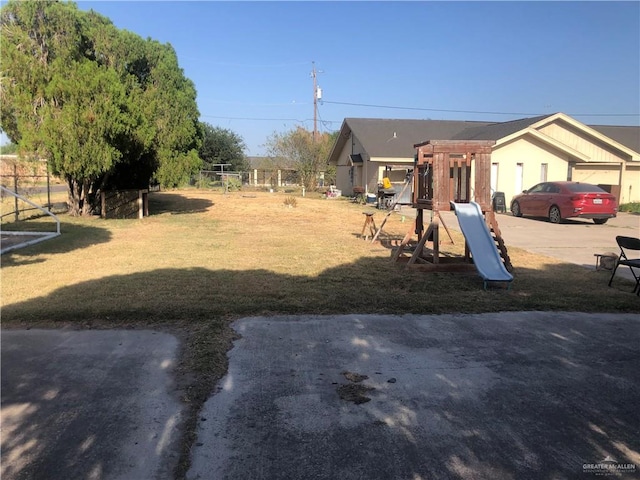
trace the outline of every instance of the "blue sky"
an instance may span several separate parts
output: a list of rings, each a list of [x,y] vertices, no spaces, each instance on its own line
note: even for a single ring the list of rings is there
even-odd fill
[[[202,121],[237,132],[246,142],[249,155],[262,155],[268,136],[301,126],[313,129],[313,85],[310,73],[314,60],[323,97],[318,107],[320,131],[337,131],[345,117],[445,119],[503,121],[544,113],[563,111],[588,124],[640,125],[640,2],[269,2],[165,1],[161,2],[95,1],[77,3],[83,11],[91,8],[110,18],[117,27],[173,45],[186,76],[195,83]],[[366,105],[405,107],[409,109],[371,107]]]

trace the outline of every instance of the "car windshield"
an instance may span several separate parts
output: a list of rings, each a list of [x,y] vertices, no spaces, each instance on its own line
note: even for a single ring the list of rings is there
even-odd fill
[[[608,193],[600,187],[594,185],[583,183],[575,183],[573,184],[568,184],[567,187],[570,191],[578,193],[583,192],[597,192]]]

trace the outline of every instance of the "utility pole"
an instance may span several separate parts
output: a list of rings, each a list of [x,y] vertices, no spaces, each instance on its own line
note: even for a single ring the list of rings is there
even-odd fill
[[[315,141],[318,135],[317,124],[317,105],[318,99],[321,99],[322,95],[321,89],[317,86],[317,74],[323,71],[318,72],[315,67],[315,63],[316,62],[312,61],[312,65],[313,65],[311,74],[313,81],[313,101],[314,105],[313,134],[313,140]]]
[[[312,61],[312,71],[311,73],[313,81],[313,97],[314,107],[313,128],[313,140],[315,141],[317,137],[317,74],[314,61]]]

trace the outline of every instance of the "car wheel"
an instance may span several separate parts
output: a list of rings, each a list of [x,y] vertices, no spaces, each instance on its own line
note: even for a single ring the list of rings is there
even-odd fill
[[[560,223],[561,219],[561,214],[559,208],[554,205],[550,208],[548,217],[550,222],[555,224]]]
[[[607,218],[601,219],[596,218],[592,220],[596,225],[600,225],[605,224],[608,220]]]
[[[522,216],[522,213],[518,202],[513,202],[511,206],[511,211],[513,216],[520,217]]]

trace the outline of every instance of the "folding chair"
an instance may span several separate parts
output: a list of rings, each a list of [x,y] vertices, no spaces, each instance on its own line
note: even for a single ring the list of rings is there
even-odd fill
[[[620,254],[616,262],[608,285],[611,286],[614,277],[617,269],[621,265],[629,267],[636,282],[633,292],[640,296],[640,274],[636,274],[634,268],[640,269],[640,257],[634,258],[629,258],[627,254],[629,250],[640,251],[640,239],[638,238],[622,236],[616,236],[616,241],[620,249]]]

